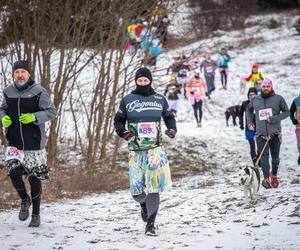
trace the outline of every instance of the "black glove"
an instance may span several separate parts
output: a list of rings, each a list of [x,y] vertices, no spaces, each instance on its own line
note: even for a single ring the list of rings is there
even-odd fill
[[[240,125],[240,129],[243,130],[244,130],[244,126],[242,125]]]
[[[134,133],[130,131],[125,131],[123,135],[123,138],[128,141],[133,137],[134,137]]]
[[[166,135],[170,138],[174,138],[176,134],[176,131],[172,129],[167,129],[165,132]]]
[[[194,91],[190,91],[190,94],[193,95],[194,93]]]
[[[298,120],[295,119],[291,122],[295,125],[299,124],[298,123]]]

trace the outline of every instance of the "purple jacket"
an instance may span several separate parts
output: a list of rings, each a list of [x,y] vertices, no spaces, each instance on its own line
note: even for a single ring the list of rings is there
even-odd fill
[[[215,75],[215,71],[218,66],[217,65],[216,61],[212,60],[208,61],[209,60],[205,60],[201,63],[200,68],[201,72],[202,72],[204,68],[204,75],[208,77],[211,77]]]

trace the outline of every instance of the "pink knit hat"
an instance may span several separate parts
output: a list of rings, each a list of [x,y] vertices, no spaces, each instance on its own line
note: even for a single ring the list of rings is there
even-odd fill
[[[265,78],[262,82],[261,86],[264,87],[262,86],[266,86],[273,87],[273,84],[271,80],[267,78]]]

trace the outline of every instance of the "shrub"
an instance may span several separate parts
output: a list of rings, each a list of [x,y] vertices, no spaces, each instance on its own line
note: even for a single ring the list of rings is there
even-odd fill
[[[293,26],[299,34],[300,32],[300,16],[296,21],[294,25]]]
[[[267,27],[270,29],[274,29],[279,27],[280,25],[278,21],[273,18],[268,22]]]

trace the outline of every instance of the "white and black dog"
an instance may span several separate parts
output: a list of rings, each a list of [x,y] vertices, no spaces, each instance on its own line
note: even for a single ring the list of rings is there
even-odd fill
[[[260,176],[259,169],[255,167],[249,166],[245,166],[247,167],[239,167],[240,170],[239,173],[241,184],[242,186],[243,184],[245,199],[246,199],[246,203],[249,204],[250,201],[254,199],[255,195],[259,190],[260,184]]]

